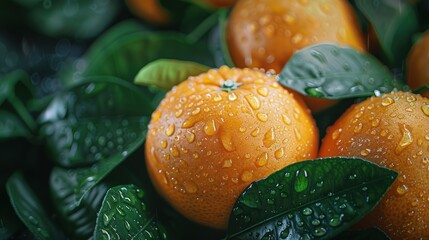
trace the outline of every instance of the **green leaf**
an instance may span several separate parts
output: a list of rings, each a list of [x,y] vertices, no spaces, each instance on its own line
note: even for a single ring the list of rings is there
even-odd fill
[[[264,179],[255,182],[245,189],[235,204],[229,220],[228,239],[280,238],[285,239],[328,239],[337,235],[354,224],[374,208],[378,203],[397,176],[396,172],[367,161],[357,158],[350,158],[337,157],[331,158],[302,161],[288,166]]]
[[[206,66],[193,62],[187,61],[183,61],[171,59],[160,59],[152,62],[143,67],[139,72],[135,78],[134,82],[141,85],[148,86],[155,86],[159,88],[168,90],[182,82],[191,76],[195,76],[199,74],[203,73],[209,70],[210,68]]]
[[[212,57],[208,49],[207,44],[201,43],[190,43],[186,36],[180,34],[166,33],[137,33],[127,35],[111,44],[100,53],[94,57],[88,58],[88,65],[84,75],[91,76],[97,75],[114,76],[131,82],[142,67],[155,60],[163,58],[167,58],[180,60],[193,61],[205,65],[210,66],[214,65]]]
[[[226,36],[226,29],[227,21],[229,14],[228,9],[222,9],[218,11],[218,25],[213,29],[211,34],[209,47],[215,59],[216,66],[219,67],[225,65],[231,67],[235,66],[230,55],[227,43]]]
[[[356,5],[372,25],[381,46],[388,60],[392,64],[399,65],[405,58],[412,44],[412,35],[418,31],[418,23],[417,14],[413,6],[409,1],[403,0],[380,0],[374,1],[360,0],[356,0]]]
[[[354,230],[346,231],[341,234],[334,239],[340,240],[344,239],[351,240],[366,240],[370,239],[383,240],[390,240],[390,239],[384,232],[377,228],[371,228],[367,229],[359,230]]]
[[[425,84],[427,85],[424,85],[412,91],[414,92],[412,93],[421,94],[425,93],[429,91],[429,84]]]
[[[16,113],[19,118],[25,123],[29,130],[33,131],[36,129],[37,125],[35,121],[29,111],[27,107],[29,101],[34,98],[35,94],[28,76],[27,73],[21,70],[16,70],[12,72],[2,76],[0,76],[0,107],[8,110],[12,113]]]
[[[71,37],[81,39],[91,38],[100,33],[103,29],[109,25],[119,12],[121,6],[119,2],[114,0],[101,1],[93,0],[79,0],[57,1],[38,1],[30,6],[22,6],[27,8],[27,16],[29,25],[46,35],[54,37]]]
[[[7,138],[25,137],[27,138],[31,136],[30,132],[28,130],[25,126],[17,116],[7,111],[0,110],[0,140],[9,139]]]
[[[143,190],[138,188],[133,185],[123,185],[109,189],[103,201],[102,206],[98,215],[96,227],[94,234],[95,239],[168,239],[164,227],[157,221],[156,216],[152,213],[147,205],[145,193]]]
[[[392,74],[375,58],[369,54],[365,53],[361,53],[351,48],[339,46],[331,44],[322,43],[322,44],[313,45],[296,52],[285,66],[279,76],[279,82],[286,87],[291,88],[305,95],[322,98],[333,99],[338,99],[369,96],[376,94],[390,92],[395,89],[404,89],[405,85],[394,79]]]
[[[95,162],[101,162],[105,165],[110,167],[118,164],[143,143],[150,115],[153,110],[150,105],[150,101],[134,85],[118,79],[103,77],[89,78],[84,82],[58,94],[40,117],[41,129],[41,134],[46,137],[47,146],[55,162],[66,167],[86,166]]]
[[[13,207],[16,213],[20,219],[33,234],[39,239],[63,239],[62,233],[58,231],[55,225],[48,216],[43,207],[38,198],[33,192],[26,182],[24,178],[21,173],[14,173],[8,180],[6,184],[6,189]]]

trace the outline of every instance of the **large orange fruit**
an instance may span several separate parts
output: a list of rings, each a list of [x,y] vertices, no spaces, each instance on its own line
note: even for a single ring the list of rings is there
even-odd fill
[[[170,16],[168,11],[162,7],[158,0],[126,0],[128,7],[132,13],[145,20],[152,23],[162,25],[168,24],[170,21]]]
[[[195,77],[191,77],[171,90],[152,115],[146,143],[146,162],[149,174],[157,190],[174,208],[193,221],[218,229],[225,229],[234,203],[240,194],[252,181],[266,177],[271,173],[297,161],[314,158],[317,154],[318,146],[318,132],[313,119],[305,105],[277,83],[274,77],[258,70],[229,68],[224,66],[219,69],[214,69]]]
[[[429,31],[424,34],[418,42],[414,44],[409,54],[407,62],[407,82],[412,89],[418,88],[426,84],[429,84]],[[429,91],[427,91],[421,95],[429,98]]]
[[[310,45],[323,42],[330,42],[349,46],[359,50],[365,50],[365,44],[352,8],[345,0],[319,0],[315,1],[307,0],[240,0],[235,5],[229,17],[227,28],[227,41],[230,54],[235,65],[239,67],[259,67],[267,69],[274,69],[278,74],[295,51]],[[312,111],[320,111],[334,104],[334,101],[306,97],[305,100]]]
[[[410,93],[399,92],[378,97],[373,97],[353,106],[340,117],[335,124],[328,129],[328,133],[324,138],[319,152],[320,157],[337,156],[359,156],[381,165],[398,171],[398,177],[381,202],[359,225],[364,226],[375,226],[386,232],[393,239],[421,239],[421,237],[429,237],[429,190],[428,186],[429,180],[429,99]]]

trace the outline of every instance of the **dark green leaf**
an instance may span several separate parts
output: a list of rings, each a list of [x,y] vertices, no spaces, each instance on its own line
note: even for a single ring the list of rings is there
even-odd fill
[[[341,234],[334,239],[339,240],[345,240],[343,239],[352,240],[372,240],[370,239],[379,240],[390,240],[390,239],[384,232],[377,228],[368,228],[370,229],[358,230],[353,230],[347,231]]]
[[[27,128],[26,128],[18,117],[6,111],[0,110],[0,140],[11,138],[20,137],[30,137],[31,135]]]
[[[356,0],[356,4],[358,8],[365,16],[372,25],[381,46],[388,60],[391,64],[400,65],[406,56],[412,44],[412,35],[418,31],[418,23],[416,11],[411,3],[405,0],[378,0],[374,1],[360,0]]]
[[[339,46],[331,44],[322,43],[305,48],[295,53],[285,66],[279,76],[279,82],[283,85],[293,89],[305,95],[316,97],[331,99],[339,99],[356,97],[371,96],[375,94],[390,92],[394,89],[403,89],[405,85],[394,79],[392,74],[375,58],[369,54],[365,53],[361,53],[351,48]]]
[[[257,239],[265,237],[269,239],[275,238],[290,239],[328,239],[339,234],[362,218],[376,206],[396,177],[397,173],[388,169],[358,158],[348,158],[337,157],[333,158],[319,159],[300,162],[290,165],[262,180],[252,183],[241,195],[234,206],[229,222],[228,239]]]
[[[150,101],[133,85],[124,81],[112,78],[101,77],[99,78],[90,78],[78,85],[58,94],[40,117],[42,135],[46,137],[49,149],[55,162],[65,167],[88,165],[95,162],[101,162],[108,166],[115,166],[125,159],[128,155],[144,142],[149,116],[153,110],[150,105]]]
[[[207,71],[211,68],[194,62],[187,61],[183,61],[171,59],[160,59],[152,62],[148,64],[141,69],[137,75],[134,80],[135,83],[146,86],[155,86],[159,88],[168,90],[182,82],[191,76],[195,76]]]
[[[27,16],[30,25],[39,31],[47,35],[55,37],[62,37],[62,36],[78,38],[91,38],[98,34],[115,18],[119,11],[121,2],[113,0],[102,1],[92,0],[79,0],[57,1],[48,1],[38,1],[30,6],[23,6],[27,8]]]
[[[123,185],[109,189],[103,201],[102,206],[98,215],[96,228],[94,234],[95,239],[168,239],[164,227],[157,221],[156,216],[152,213],[147,205],[145,193],[144,191],[132,185]]]
[[[158,59],[165,58],[192,61],[205,65],[210,66],[214,65],[212,57],[206,44],[200,43],[191,44],[185,36],[180,34],[164,33],[136,33],[127,35],[111,44],[99,54],[88,59],[88,66],[85,75],[100,75],[115,76],[131,82],[141,68],[150,62]]]
[[[33,234],[39,239],[62,239],[64,238],[58,230],[55,225],[48,216],[43,207],[38,198],[33,192],[26,182],[21,173],[14,173],[9,179],[6,184],[7,192],[13,207],[16,213],[20,219]]]
[[[429,91],[429,84],[427,84],[425,85],[414,90],[413,89],[413,93],[420,94],[421,94],[425,93]]]
[[[232,68],[234,65],[229,52],[226,37],[226,27],[228,15],[229,14],[227,9],[223,9],[218,11],[218,25],[213,28],[210,39],[210,43],[209,45],[213,55],[214,55],[216,66],[219,67],[223,65],[226,65]]]

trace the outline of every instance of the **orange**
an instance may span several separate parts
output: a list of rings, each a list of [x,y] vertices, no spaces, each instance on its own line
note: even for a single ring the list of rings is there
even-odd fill
[[[364,158],[382,166],[397,170],[399,175],[378,206],[358,225],[362,227],[375,226],[386,232],[392,239],[420,239],[420,237],[429,237],[429,191],[428,187],[429,179],[429,99],[412,93],[398,92],[377,97],[373,97],[353,106],[340,117],[334,125],[330,127],[321,145],[319,157],[338,156],[356,156]]]
[[[320,0],[316,1],[306,0],[240,0],[235,5],[229,17],[227,28],[227,43],[234,64],[238,67],[257,67],[275,70],[278,74],[295,51],[316,43],[329,42],[352,47],[361,51],[365,51],[365,44],[352,8],[347,1],[337,0]],[[335,101],[306,97],[306,101],[311,110],[316,112],[327,108],[335,103]]]
[[[408,57],[407,64],[407,81],[410,87],[414,89],[418,88],[426,84],[429,84],[429,31],[426,31],[419,41],[415,43],[410,52]],[[421,95],[429,98],[429,91],[427,91]]]
[[[126,0],[128,7],[132,12],[133,13],[139,17],[147,21],[155,24],[164,25],[169,23],[170,21],[170,16],[168,11],[162,7],[158,0]]]
[[[146,162],[149,174],[156,189],[171,205],[186,217],[198,223],[217,229],[226,229],[229,216],[233,206],[240,193],[253,181],[266,177],[271,173],[297,161],[314,158],[317,154],[318,144],[318,132],[313,119],[304,103],[278,84],[274,76],[258,70],[230,68],[224,66],[219,69],[214,69],[195,77],[191,77],[171,90],[152,115],[146,143]]]

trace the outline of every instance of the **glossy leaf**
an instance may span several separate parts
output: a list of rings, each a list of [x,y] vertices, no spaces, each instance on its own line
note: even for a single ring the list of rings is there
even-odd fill
[[[372,239],[381,240],[390,240],[390,239],[384,232],[377,228],[370,228],[368,229],[358,230],[354,230],[346,231],[334,239],[339,240],[345,239],[349,240],[368,240]]]
[[[351,48],[330,44],[323,43],[321,44],[313,45],[296,52],[285,66],[279,76],[279,82],[283,85],[293,89],[305,95],[316,97],[331,99],[339,99],[356,97],[371,96],[375,94],[390,92],[394,89],[404,89],[405,85],[394,79],[393,76],[384,65],[375,58],[369,54],[359,52]]]
[[[42,136],[46,136],[47,146],[55,162],[65,167],[86,166],[96,162],[100,162],[109,167],[117,165],[122,161],[133,151],[144,142],[149,116],[153,110],[150,105],[150,101],[133,85],[124,81],[112,78],[91,78],[80,84],[60,93],[54,98],[49,106],[42,114],[40,118]]]
[[[212,57],[206,45],[202,43],[190,43],[186,37],[180,34],[164,33],[137,33],[127,35],[111,44],[96,56],[88,59],[88,66],[84,75],[91,76],[98,75],[115,76],[128,81],[133,81],[136,75],[141,68],[147,64],[157,59],[166,58],[191,61],[197,62],[204,65],[210,66],[214,65]]]
[[[32,27],[45,34],[54,37],[71,37],[84,39],[93,37],[98,34],[115,18],[119,11],[120,3],[114,0],[99,1],[95,0],[80,0],[54,1],[49,0],[45,1],[38,1],[30,6],[22,6],[27,8],[27,16],[29,23]]]
[[[7,111],[0,110],[0,140],[11,138],[20,137],[30,137],[31,135],[27,128],[25,126],[18,117],[11,113]]]
[[[195,76],[205,72],[209,70],[210,68],[206,66],[193,62],[176,60],[172,59],[159,59],[148,64],[141,69],[135,78],[134,82],[141,85],[148,86],[155,86],[159,88],[168,90],[182,82],[191,76]]]
[[[143,190],[138,188],[133,185],[123,185],[109,189],[103,201],[102,206],[98,215],[97,222],[94,234],[95,239],[168,239],[165,229],[157,220],[155,216],[147,205],[145,193]]]
[[[6,184],[7,192],[13,207],[16,213],[20,219],[33,234],[36,238],[41,239],[63,239],[62,233],[58,231],[57,227],[55,225],[44,210],[42,205],[36,196],[26,182],[21,173],[14,173],[8,180]]]
[[[265,238],[270,239],[274,238],[289,239],[328,239],[337,235],[358,221],[375,207],[396,178],[397,173],[388,169],[358,158],[348,158],[336,157],[298,162],[272,174],[266,178],[255,182],[245,189],[234,206],[229,222],[228,239],[254,239]]]
[[[371,24],[374,29],[379,42],[386,56],[390,63],[398,65],[401,63],[406,56],[412,44],[412,35],[418,31],[418,23],[416,11],[411,3],[405,0],[378,0],[374,1],[360,0],[356,0],[356,5],[358,8],[365,16]]]

